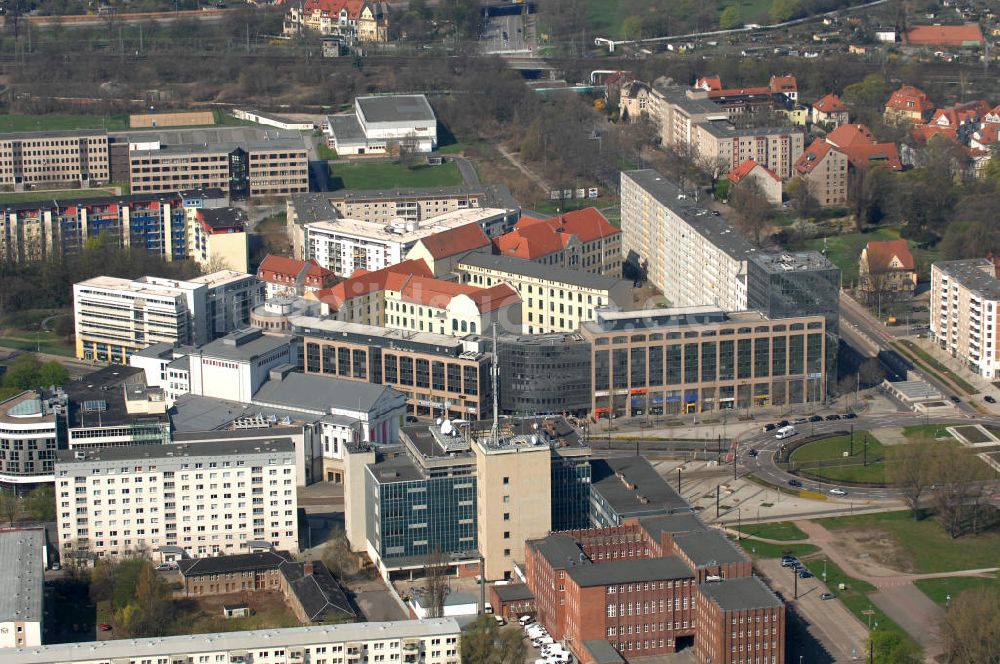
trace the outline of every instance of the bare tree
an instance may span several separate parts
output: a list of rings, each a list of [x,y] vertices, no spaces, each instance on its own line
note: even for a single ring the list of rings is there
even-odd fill
[[[944,645],[943,661],[947,664],[964,664],[974,662],[985,664],[1000,664],[1000,650],[996,647],[1000,642],[1000,590],[993,586],[966,590],[953,599],[940,626],[940,635]]]
[[[934,470],[933,503],[942,526],[953,539],[961,536],[970,525],[976,523],[983,490],[982,481],[988,478],[987,467],[980,459],[964,448],[952,446],[948,450],[936,455]]]
[[[445,598],[449,591],[448,572],[447,562],[441,549],[436,546],[429,551],[425,566],[425,573],[427,580],[427,595],[428,601],[426,618],[434,618],[443,616]]]
[[[755,245],[759,247],[766,232],[773,214],[773,207],[758,182],[748,177],[732,188],[729,198],[729,203],[738,214],[735,221],[738,228],[752,240]]]
[[[20,510],[20,498],[13,489],[0,489],[0,514],[12,527]]]
[[[863,293],[868,304],[875,306],[877,315],[881,316],[884,305],[889,304],[897,300],[901,292],[901,280],[905,276],[890,264],[890,258],[881,254],[873,255],[869,253],[865,254],[866,260],[861,262],[859,272],[859,290]]]
[[[334,575],[341,578],[355,574],[359,569],[357,558],[351,550],[344,531],[339,529],[332,532],[321,552],[321,560]]]
[[[919,519],[921,514],[920,503],[932,481],[936,454],[936,444],[929,441],[914,444],[894,446],[887,449],[887,479],[901,490],[903,498],[913,515],[914,519]]]
[[[819,211],[820,207],[819,202],[814,192],[814,187],[812,182],[808,180],[800,178],[795,178],[790,182],[786,188],[793,209],[799,218],[805,218],[814,217]]]

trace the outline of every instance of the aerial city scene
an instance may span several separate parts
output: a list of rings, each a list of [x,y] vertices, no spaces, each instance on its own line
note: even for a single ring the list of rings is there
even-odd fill
[[[1000,0],[0,0],[0,664],[1000,664]]]

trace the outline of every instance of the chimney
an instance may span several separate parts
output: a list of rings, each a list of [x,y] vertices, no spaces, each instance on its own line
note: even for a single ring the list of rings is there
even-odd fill
[[[303,566],[303,572],[304,576],[312,576],[314,571],[314,567],[312,562],[305,562]]]

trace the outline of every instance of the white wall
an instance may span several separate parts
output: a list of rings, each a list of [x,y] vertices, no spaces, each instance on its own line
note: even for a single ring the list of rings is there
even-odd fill
[[[41,623],[37,622],[17,622],[9,621],[0,623],[0,648],[29,647],[41,645]],[[19,627],[22,631],[18,632]],[[19,637],[23,640],[18,641]]]

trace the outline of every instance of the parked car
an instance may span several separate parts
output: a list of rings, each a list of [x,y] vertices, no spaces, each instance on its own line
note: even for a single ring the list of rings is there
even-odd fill
[[[799,578],[805,579],[814,577],[813,574],[807,569],[803,568],[798,571]]]
[[[777,423],[776,422],[776,427],[781,428],[779,427],[784,427],[789,425],[789,421],[787,420],[783,420]]]
[[[854,419],[858,417],[857,413],[849,412],[843,416],[843,419]]]
[[[996,399],[990,395],[986,395],[983,400],[987,402],[987,403],[994,404],[996,403]]]
[[[162,563],[156,566],[154,570],[161,572],[171,571],[177,569],[177,565],[175,563],[171,563]]]
[[[759,453],[757,449],[753,448],[750,448],[749,452],[748,450],[748,455],[753,458],[757,457]]]
[[[417,417],[413,415],[407,415],[405,419],[406,423],[416,423],[419,421]]]
[[[107,632],[112,630],[112,626],[110,624],[104,623],[100,623],[99,626],[100,631]]]
[[[829,421],[840,420],[841,416],[838,414],[832,414],[825,417],[825,420]]]
[[[847,492],[844,490],[840,488],[832,488],[828,491],[831,495],[840,496],[846,496]]]
[[[762,432],[766,433],[767,432],[771,431],[778,427],[773,423],[767,423],[769,424],[765,424],[762,428]]]
[[[806,418],[797,418],[790,423],[793,424],[801,424],[810,421]]]
[[[954,395],[950,395],[952,396],[949,396],[950,401],[956,404],[960,403],[962,401],[961,400],[958,396]]]
[[[820,595],[820,599],[823,600],[830,600],[835,598],[836,596],[834,593],[830,592],[825,592]]]
[[[811,422],[819,422],[823,420],[823,417],[819,415],[814,415],[809,418],[810,423]]]
[[[527,626],[533,622],[533,618],[528,615],[522,615],[518,621],[521,626]]]
[[[59,562],[53,562],[50,567],[51,570],[56,571],[60,570],[61,566]]]
[[[801,481],[800,481],[796,479],[791,479],[789,480],[788,481],[788,485],[792,487],[800,488],[803,486]]]
[[[796,558],[792,557],[787,557],[782,559],[781,564],[782,567],[792,567],[799,564],[799,562]]]

